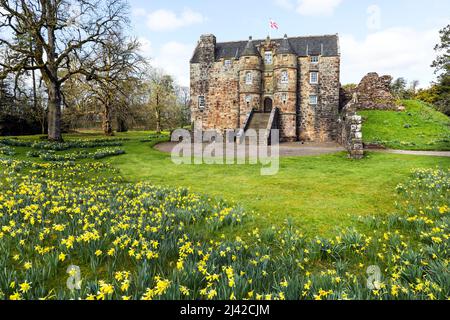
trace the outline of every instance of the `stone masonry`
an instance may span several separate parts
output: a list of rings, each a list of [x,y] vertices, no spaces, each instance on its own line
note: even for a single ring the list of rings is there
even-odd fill
[[[338,127],[340,87],[340,55],[337,35],[292,38],[253,40],[217,43],[214,35],[202,35],[191,60],[191,107],[192,119],[195,125],[201,125],[202,130],[214,129],[218,131],[242,128],[248,113],[252,110],[262,113],[269,113],[275,106],[280,110],[279,117],[280,140],[285,141],[336,141],[340,132]]]
[[[359,103],[357,94],[355,92],[351,101],[349,101],[340,114],[338,129],[338,142],[346,148],[348,152],[349,158],[356,159],[360,159],[364,157],[364,151],[362,131],[362,117],[356,114],[357,108]]]
[[[374,72],[366,74],[356,88],[344,92],[344,97],[341,102],[345,105],[356,92],[358,99],[357,110],[392,110],[396,111],[402,109],[397,105],[395,97],[391,94],[390,85],[392,81],[392,77],[388,75],[380,76]]]

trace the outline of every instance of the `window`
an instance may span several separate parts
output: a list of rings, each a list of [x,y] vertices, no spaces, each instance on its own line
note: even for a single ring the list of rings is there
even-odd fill
[[[282,84],[287,84],[289,82],[289,78],[288,73],[287,71],[282,71],[281,74],[281,78],[280,80]]]
[[[199,95],[198,100],[199,109],[203,110],[205,107],[205,98],[204,96],[200,96]]]
[[[249,85],[251,85],[253,82],[253,76],[251,72],[247,72],[245,75],[245,83]]]
[[[282,93],[281,98],[282,103],[286,103],[288,99],[288,97],[287,93]]]
[[[310,59],[311,63],[318,63],[319,61],[319,56],[311,56]]]
[[[247,104],[251,103],[252,99],[253,98],[249,95],[246,95],[245,97],[245,101]]]
[[[232,61],[230,60],[225,60],[224,62],[224,66],[226,69],[230,69],[232,65]]]
[[[269,65],[271,65],[273,61],[273,56],[271,51],[267,51],[266,53],[265,51],[265,63]]]
[[[318,96],[316,95],[310,95],[309,98],[309,103],[312,105],[317,105],[318,101]]]
[[[318,72],[311,72],[310,75],[310,83],[313,84],[318,84],[318,76],[319,78]]]

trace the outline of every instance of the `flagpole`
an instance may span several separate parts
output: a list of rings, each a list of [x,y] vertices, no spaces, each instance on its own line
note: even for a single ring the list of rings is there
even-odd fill
[[[271,31],[272,27],[271,26],[272,20],[270,17],[269,24],[269,39],[271,39]]]

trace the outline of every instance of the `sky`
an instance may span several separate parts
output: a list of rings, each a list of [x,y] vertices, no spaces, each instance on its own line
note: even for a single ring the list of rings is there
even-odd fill
[[[426,87],[436,78],[430,66],[436,55],[433,48],[439,41],[438,31],[450,22],[450,1],[446,0],[256,0],[192,0],[188,1],[174,0],[129,0],[131,7],[131,33],[142,42],[142,54],[150,58],[153,65],[172,75],[180,85],[189,86],[189,61],[201,34],[211,33],[215,35],[218,42],[244,40],[251,36],[255,39],[263,39],[269,35],[275,39],[284,35],[295,36],[339,34],[341,55],[341,84],[358,83],[364,75],[370,72],[377,72],[381,75],[388,74],[395,78],[404,76],[408,81],[419,80],[421,87]],[[271,30],[268,23],[272,19],[278,23],[280,30]]]

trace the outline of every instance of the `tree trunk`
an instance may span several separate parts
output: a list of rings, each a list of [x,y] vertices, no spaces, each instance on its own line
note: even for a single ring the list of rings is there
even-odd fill
[[[127,126],[126,120],[121,117],[118,117],[117,120],[117,126],[118,124],[117,132],[128,132],[128,124]]]
[[[156,133],[159,134],[161,133],[161,115],[159,111],[157,109],[156,114]]]
[[[48,141],[55,141],[59,142],[63,140],[61,132],[61,106],[62,102],[61,97],[61,89],[59,84],[55,83],[50,83],[48,86],[48,99],[49,97],[48,106]]]
[[[161,112],[159,103],[160,103],[159,99],[159,95],[157,92],[156,97],[156,106],[155,110],[156,122],[156,133],[159,134],[161,133]]]
[[[112,122],[112,115],[111,108],[109,104],[110,103],[106,103],[104,107],[104,113],[103,128],[104,134],[108,136],[112,136],[113,135]]]

